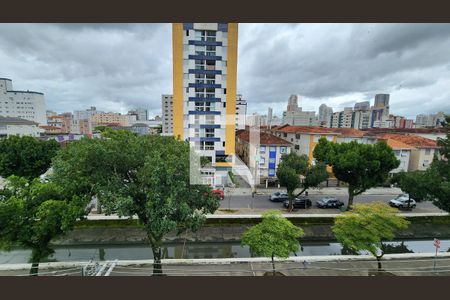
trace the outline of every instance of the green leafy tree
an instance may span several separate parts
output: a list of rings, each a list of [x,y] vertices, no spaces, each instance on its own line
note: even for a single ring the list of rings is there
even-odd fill
[[[391,181],[393,183],[397,185],[403,191],[409,195],[409,199],[413,198],[412,199],[420,201],[428,199],[428,191],[427,191],[429,183],[427,179],[429,178],[424,171],[414,171],[412,172],[402,172],[395,174]],[[410,204],[408,201],[408,208]]]
[[[0,139],[0,176],[5,177],[5,178],[14,175],[24,177],[30,180],[39,176],[46,172],[50,168],[51,161],[58,151],[60,147],[58,143],[54,140],[46,141],[38,140],[29,136],[18,137],[20,136],[11,136],[5,139]]]
[[[190,147],[188,142],[177,141],[173,137],[153,136],[140,136],[124,131],[116,131],[106,137],[99,139],[83,139],[70,145],[58,154],[54,161],[53,167],[54,171],[53,177],[55,181],[62,185],[67,186],[74,194],[81,195],[97,196],[107,214],[117,213],[118,215],[131,217],[137,215],[144,228],[153,253],[154,261],[154,275],[162,274],[161,257],[161,249],[164,236],[170,232],[175,231],[179,234],[189,229],[195,231],[202,225],[205,219],[205,214],[214,212],[219,207],[219,201],[211,192],[211,187],[204,185],[190,185]]]
[[[427,185],[428,199],[432,200],[436,206],[450,213],[450,115],[447,115],[444,122],[442,124],[446,133],[446,138],[438,138],[438,144],[440,147],[439,152],[440,158],[437,154],[430,167],[426,171],[424,178],[425,183],[431,183]]]
[[[298,197],[310,188],[316,187],[328,178],[328,175],[325,164],[321,163],[314,165],[310,165],[308,157],[305,155],[299,155],[292,151],[291,153],[282,157],[282,161],[277,170],[277,176],[279,179],[281,185],[286,187],[291,201],[290,204],[291,207],[293,198]],[[298,188],[302,189],[296,195],[294,192]],[[296,176],[292,176],[295,172]],[[282,179],[278,176],[279,174]]]
[[[9,250],[15,246],[27,248],[32,250],[30,261],[32,265],[30,272],[31,275],[37,275],[40,261],[54,252],[50,245],[50,241],[54,238],[64,234],[72,229],[76,220],[84,215],[85,211],[86,203],[85,199],[78,197],[68,197],[64,190],[53,183],[43,183],[38,178],[29,183],[26,178],[14,176],[8,178],[5,186],[0,192],[0,249]]]
[[[240,244],[249,246],[251,252],[258,256],[271,257],[273,276],[276,273],[274,257],[285,258],[289,257],[289,254],[299,250],[299,243],[298,239],[304,235],[304,231],[300,228],[295,226],[278,211],[266,211],[262,216],[262,221],[258,224],[253,226],[244,233]]]
[[[292,212],[293,206],[293,199],[299,196],[307,190],[307,189],[316,187],[328,178],[328,174],[326,170],[326,165],[320,162],[315,165],[310,165],[308,157],[305,155],[299,155],[294,152],[282,156],[282,160],[277,169],[277,177],[281,186],[285,187],[287,191],[289,199],[289,206],[288,210]],[[296,196],[294,192],[298,188],[302,189]]]
[[[398,215],[396,210],[381,202],[375,202],[368,204],[355,204],[352,210],[344,213],[336,218],[332,230],[337,240],[347,249],[351,251],[367,251],[377,258],[378,265],[378,269],[382,270],[381,258],[387,248],[383,245],[383,241],[388,241],[394,239],[396,231],[406,229],[410,223],[403,217]]]
[[[399,166],[400,162],[396,158],[392,148],[388,146],[385,142],[379,142],[373,145],[361,144],[355,141],[347,143],[335,143],[328,141],[324,138],[321,138],[315,148],[313,153],[316,160],[331,166],[334,174],[337,179],[348,184],[348,205],[347,209],[350,209],[353,204],[354,197],[373,187],[383,183],[387,180],[389,172]]]

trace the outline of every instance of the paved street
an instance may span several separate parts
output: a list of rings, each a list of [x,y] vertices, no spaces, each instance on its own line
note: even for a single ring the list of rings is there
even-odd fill
[[[269,195],[263,195],[257,194],[253,199],[251,195],[232,195],[231,193],[227,193],[224,200],[221,201],[220,209],[239,209],[243,208],[248,209],[278,209],[283,208],[282,203],[272,202],[269,199]],[[390,194],[386,195],[360,195],[354,198],[354,203],[368,203],[376,201],[388,202],[391,199],[395,198],[395,195]],[[318,209],[316,206],[316,202],[326,195],[309,195],[309,196],[313,204],[308,213],[314,212],[317,213],[335,213],[340,211],[337,209]],[[417,208],[412,211],[414,212],[442,212],[430,202],[421,202],[417,204]],[[336,195],[336,197],[347,205],[347,195]]]

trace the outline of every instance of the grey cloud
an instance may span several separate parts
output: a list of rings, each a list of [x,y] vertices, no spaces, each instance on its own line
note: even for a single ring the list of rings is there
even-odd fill
[[[249,114],[254,110],[265,114],[270,104],[278,115],[285,108],[289,94],[300,94],[305,110],[317,109],[322,102],[336,109],[352,105],[355,101],[372,100],[375,93],[391,93],[391,109],[394,113],[413,115],[426,111],[449,110],[450,95],[442,82],[450,79],[450,24],[239,24],[238,90],[248,101]],[[125,110],[134,106],[143,106],[149,108],[151,115],[160,114],[160,94],[172,93],[171,24],[95,24],[0,24],[0,54],[1,76],[11,78],[17,88],[38,90],[46,93],[47,107],[61,112],[87,108],[92,105],[104,110]]]

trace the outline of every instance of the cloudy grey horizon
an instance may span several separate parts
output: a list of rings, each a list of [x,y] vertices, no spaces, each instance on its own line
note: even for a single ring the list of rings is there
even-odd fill
[[[450,113],[450,24],[239,24],[237,90],[248,102],[248,114],[255,112],[266,115],[268,107],[272,107],[275,114],[281,116],[291,94],[299,94],[302,110],[317,110],[323,102],[337,111],[361,101],[370,101],[372,105],[376,93],[390,93],[390,113],[414,119],[417,114],[443,112]],[[95,105],[99,110],[125,113],[136,107],[143,107],[149,110],[149,116],[161,115],[161,94],[172,94],[172,43],[171,24],[0,24],[0,77],[10,78],[16,90],[34,90],[45,94],[47,109],[62,112],[86,109]]]

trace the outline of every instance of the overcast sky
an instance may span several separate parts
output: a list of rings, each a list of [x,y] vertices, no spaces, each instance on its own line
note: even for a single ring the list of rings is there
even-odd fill
[[[238,90],[248,102],[249,113],[256,112],[265,114],[269,106],[274,108],[274,113],[280,115],[285,108],[290,94],[300,94],[300,104],[304,110],[318,110],[319,104],[326,103],[336,111],[346,106],[352,106],[356,101],[373,100],[375,93],[390,93],[391,113],[413,117],[418,113],[450,112],[450,24],[239,24]],[[161,114],[161,94],[172,94],[172,65],[171,24],[0,24],[0,77],[12,78],[15,89],[44,92],[48,109],[59,112],[70,111],[96,106],[99,110],[124,112],[135,107],[148,108],[150,116]]]

